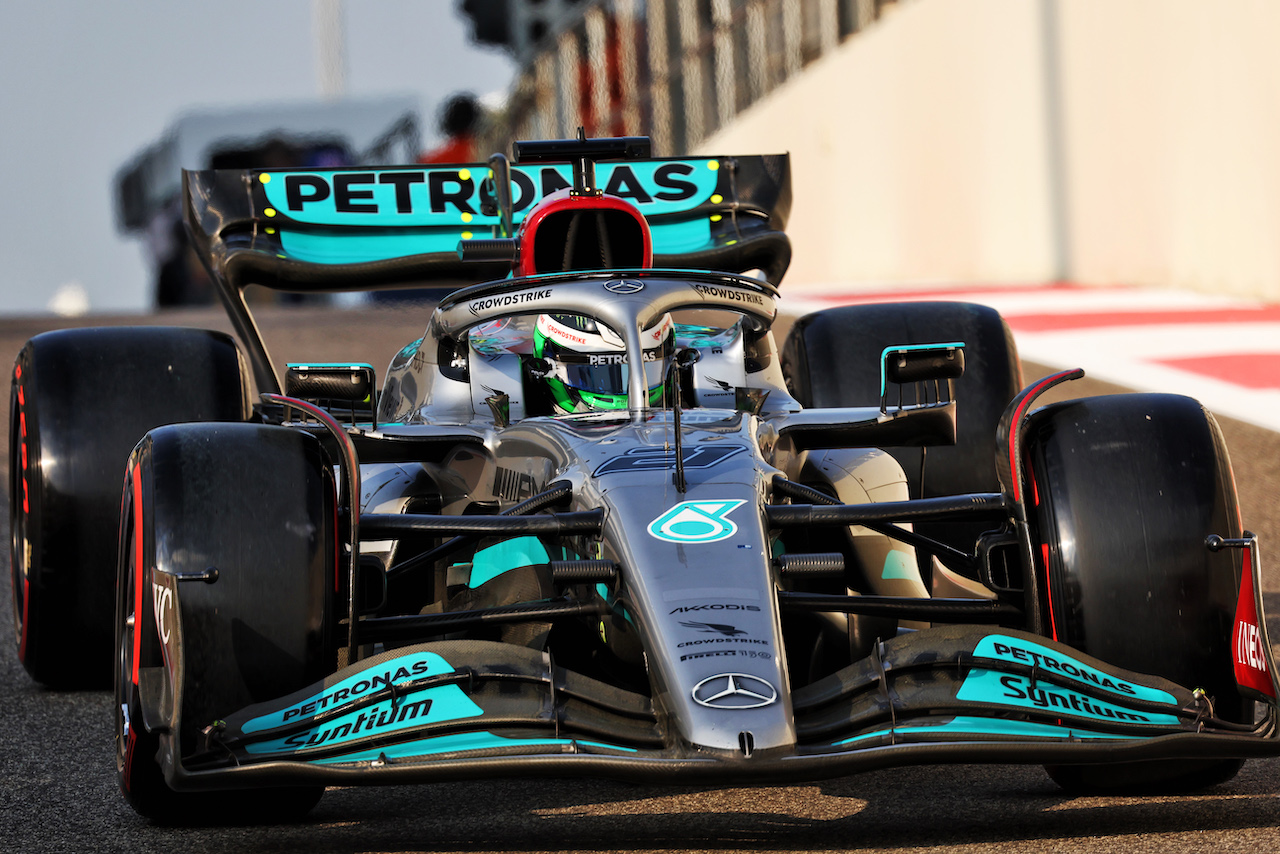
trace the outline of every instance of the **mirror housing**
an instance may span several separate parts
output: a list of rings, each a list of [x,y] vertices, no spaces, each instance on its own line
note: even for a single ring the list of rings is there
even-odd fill
[[[881,359],[881,413],[888,414],[888,392],[890,382],[899,387],[897,409],[904,409],[902,389],[906,385],[916,385],[917,405],[927,405],[954,401],[953,380],[963,375],[965,367],[963,342],[897,345],[884,348]],[[928,400],[928,383],[933,385],[932,401]],[[940,385],[945,380],[945,389]]]
[[[965,365],[962,343],[929,345],[912,345],[886,348],[883,354],[885,379],[890,382],[901,384],[944,379],[954,379],[963,376]]]

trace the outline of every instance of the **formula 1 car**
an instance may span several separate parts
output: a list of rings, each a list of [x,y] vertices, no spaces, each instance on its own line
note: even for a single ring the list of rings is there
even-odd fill
[[[767,783],[825,778],[898,764],[980,762],[1042,763],[1064,787],[1110,789],[1208,785],[1232,777],[1244,758],[1280,754],[1276,678],[1263,616],[1257,539],[1241,530],[1228,454],[1213,418],[1191,398],[1153,393],[1087,398],[1033,408],[1038,396],[1082,372],[1061,371],[1024,388],[1008,328],[992,309],[953,302],[832,308],[797,320],[780,349],[770,332],[791,248],[783,231],[791,200],[786,156],[653,159],[643,138],[526,142],[484,164],[335,171],[257,170],[186,173],[187,221],[249,357],[229,337],[196,330],[79,330],[36,337],[20,355],[14,377],[14,585],[22,659],[39,680],[99,679],[99,664],[49,625],[67,611],[102,614],[101,560],[75,553],[95,537],[67,533],[99,499],[85,459],[123,441],[116,594],[112,644],[120,786],[137,811],[162,821],[310,809],[327,785],[441,781],[494,776],[604,776],[637,781]],[[440,300],[422,336],[395,355],[378,392],[372,367],[344,362],[273,365],[243,298],[246,285],[321,292],[408,286],[483,279]],[[125,390],[147,391],[144,403],[124,413]]]

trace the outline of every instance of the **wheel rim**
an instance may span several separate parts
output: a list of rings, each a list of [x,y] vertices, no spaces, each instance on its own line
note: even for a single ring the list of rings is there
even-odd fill
[[[20,660],[26,661],[27,624],[26,617],[30,593],[30,549],[27,535],[29,508],[29,485],[26,475],[29,452],[26,440],[25,421],[25,393],[21,383],[22,368],[20,363],[15,369],[10,412],[10,474],[11,581],[15,636]]]
[[[134,508],[131,493],[126,489],[122,511],[125,521],[122,533],[124,537],[124,570],[118,576],[124,583],[120,585],[119,596],[117,653],[118,663],[116,682],[115,735],[118,771],[122,774],[122,784],[128,789],[133,751],[137,738],[135,727],[141,723],[133,718],[135,687],[132,682],[137,603],[135,599],[136,548]]]
[[[133,613],[131,607],[127,617],[121,628],[121,639],[119,652],[120,668],[117,678],[121,687],[116,693],[116,727],[117,767],[127,780],[129,775],[132,750],[136,737],[133,727],[137,724],[130,713],[131,702],[129,681],[132,668],[132,630],[129,624],[132,619]]]

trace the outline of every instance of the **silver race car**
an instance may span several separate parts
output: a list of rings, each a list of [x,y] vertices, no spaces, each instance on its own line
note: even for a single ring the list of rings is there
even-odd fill
[[[1198,787],[1230,778],[1245,758],[1280,754],[1274,669],[1261,606],[1258,542],[1241,528],[1228,456],[1214,419],[1189,397],[1150,394],[1095,397],[1035,407],[1037,396],[1082,372],[1055,373],[1024,388],[1009,329],[992,309],[953,302],[836,307],[795,321],[779,349],[771,331],[790,248],[783,230],[791,202],[786,156],[653,159],[643,138],[516,143],[513,162],[350,171],[259,170],[186,173],[187,221],[245,349],[220,333],[180,329],[73,330],[33,338],[15,365],[13,456],[14,589],[21,657],[36,679],[57,684],[115,678],[120,786],[136,810],[163,822],[310,809],[327,785],[406,783],[497,776],[604,776],[644,782],[774,784],[918,762],[1037,762],[1068,788]],[[378,390],[373,367],[343,362],[273,365],[243,298],[248,284],[308,293],[473,283],[440,298],[422,336],[395,355]],[[78,638],[57,630],[75,612],[90,628]]]

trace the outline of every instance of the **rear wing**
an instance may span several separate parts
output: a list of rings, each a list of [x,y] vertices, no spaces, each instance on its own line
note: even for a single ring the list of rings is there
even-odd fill
[[[310,293],[432,287],[449,289],[508,276],[512,269],[511,260],[461,260],[458,242],[498,236],[501,225],[487,164],[375,167],[334,170],[268,169],[183,171],[184,211],[194,248],[213,277],[235,329],[246,346],[259,391],[279,392],[281,386],[243,295],[247,285]],[[654,266],[738,273],[760,269],[776,285],[790,263],[790,245],[784,231],[791,204],[789,157],[784,155],[663,159],[636,159],[596,164],[599,188],[636,204],[651,230]],[[567,163],[537,163],[511,166],[513,222],[518,223],[539,199],[573,185],[573,167]]]
[[[498,236],[499,215],[483,198],[482,183],[492,174],[487,163],[329,170],[184,171],[186,216],[198,254],[222,286],[236,290],[250,284],[291,291],[320,292],[432,286],[454,287],[505,276],[512,268],[507,262],[459,260],[458,241]],[[783,231],[791,206],[789,158],[785,155],[634,160],[598,165],[600,187],[635,204],[651,228],[655,266],[739,273],[760,268],[775,285],[789,264],[790,248]],[[570,164],[535,163],[511,166],[514,221],[518,224],[535,201],[573,184]]]

